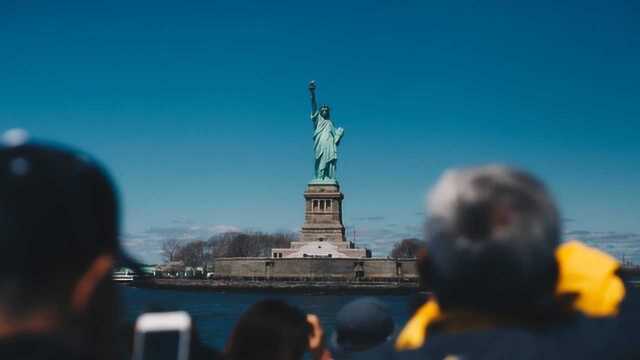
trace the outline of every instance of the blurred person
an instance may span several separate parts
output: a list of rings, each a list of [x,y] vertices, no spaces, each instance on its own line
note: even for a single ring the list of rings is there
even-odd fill
[[[335,329],[329,341],[329,347],[332,357],[337,360],[347,359],[351,358],[352,353],[368,350],[392,340],[394,335],[395,325],[389,309],[387,305],[378,299],[370,297],[364,297],[350,302],[341,308],[336,317],[336,322]]]
[[[27,142],[25,132],[14,130],[5,134],[0,149],[0,255],[0,359],[113,359],[118,350],[114,341],[117,313],[116,291],[111,281],[110,276],[114,263],[120,259],[124,265],[133,266],[132,262],[122,256],[118,239],[119,225],[119,211],[115,189],[106,171],[86,154],[54,146]]]
[[[394,344],[376,352],[363,354],[362,358],[411,359],[564,359],[569,358],[592,359],[621,359],[640,358],[640,335],[636,330],[640,325],[640,304],[635,289],[625,287],[618,273],[621,264],[607,254],[575,241],[561,243],[562,221],[555,203],[543,184],[530,174],[509,167],[493,165],[445,172],[429,195],[426,228],[427,244],[419,262],[420,276],[431,288],[433,295],[411,318],[400,333]]]
[[[315,315],[306,315],[297,308],[279,300],[263,300],[253,305],[241,316],[232,333],[226,347],[225,356],[231,360],[249,360],[253,359],[272,360],[301,360],[306,352],[310,351],[314,359],[329,360],[329,356],[324,346],[323,337],[323,332],[318,319]]]

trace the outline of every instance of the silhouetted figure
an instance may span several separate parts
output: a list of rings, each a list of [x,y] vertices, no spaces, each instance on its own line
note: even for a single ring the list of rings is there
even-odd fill
[[[377,351],[362,354],[362,359],[626,359],[640,358],[640,332],[640,308],[635,288],[625,286],[617,273],[621,264],[606,254],[575,241],[562,243],[562,221],[554,202],[543,184],[528,173],[503,166],[487,166],[446,172],[429,194],[426,229],[426,252],[421,253],[419,265],[420,275],[433,291],[433,295],[408,321],[393,345]]]
[[[250,360],[254,359],[269,360],[301,360],[307,350],[311,350],[314,358],[322,358],[322,348],[321,342],[322,334],[316,317],[310,322],[307,315],[296,308],[282,301],[274,300],[264,300],[253,305],[243,314],[236,325],[226,346],[226,356],[232,360]]]
[[[72,359],[76,358],[111,359],[117,354],[114,339],[117,310],[116,292],[110,277],[113,265],[120,257],[118,203],[113,185],[106,172],[86,154],[51,146],[26,143],[23,131],[14,131],[4,136],[4,145],[0,146],[0,278],[0,359]]]

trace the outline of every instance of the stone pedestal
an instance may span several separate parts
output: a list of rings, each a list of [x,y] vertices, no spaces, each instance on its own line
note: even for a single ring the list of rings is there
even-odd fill
[[[346,242],[344,226],[342,222],[342,201],[344,197],[340,190],[339,185],[335,184],[309,184],[304,194],[305,200],[305,221],[301,231],[300,242],[318,241],[337,242]]]
[[[313,182],[309,184],[304,194],[305,200],[305,221],[302,227],[299,241],[292,242],[289,249],[272,249],[272,257],[280,258],[319,257],[348,258],[361,258],[370,257],[370,253],[365,249],[358,248],[345,238],[345,228],[342,222],[342,201],[344,197],[336,181],[331,182]]]

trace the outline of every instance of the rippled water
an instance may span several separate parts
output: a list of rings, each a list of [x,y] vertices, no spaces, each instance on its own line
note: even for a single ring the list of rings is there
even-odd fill
[[[319,316],[327,334],[332,332],[336,314],[340,308],[348,302],[362,295],[316,294],[285,294],[221,292],[187,291],[147,289],[128,287],[121,287],[121,292],[125,306],[125,315],[128,321],[133,322],[137,316],[145,310],[154,309],[174,310],[179,309],[188,311],[194,320],[200,334],[202,341],[219,349],[223,347],[228,335],[239,317],[250,305],[264,298],[275,298],[282,299],[306,312],[313,313]],[[417,303],[417,297],[402,295],[382,295],[377,297],[389,305],[396,324],[402,324],[408,319],[413,305]]]

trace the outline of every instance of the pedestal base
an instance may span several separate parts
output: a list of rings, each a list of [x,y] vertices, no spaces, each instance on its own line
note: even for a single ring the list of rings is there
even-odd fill
[[[318,257],[339,258],[363,258],[370,257],[366,249],[357,248],[350,242],[337,243],[321,241],[296,241],[291,243],[290,248],[286,249],[272,249],[272,257],[295,258],[301,258],[310,257],[314,258]]]
[[[291,243],[288,249],[281,248],[272,250],[272,257],[280,258],[319,257],[352,258],[360,258],[371,257],[367,249],[356,248],[352,242],[347,241],[345,234],[345,228],[342,222],[342,201],[344,197],[340,190],[339,184],[334,180],[313,180],[308,186],[304,194],[305,200],[305,220],[300,233],[300,240]]]
[[[304,194],[305,200],[305,222],[301,228],[300,242],[314,241],[344,243],[346,242],[344,226],[342,222],[342,201],[344,197],[341,192],[338,184],[309,184]]]

